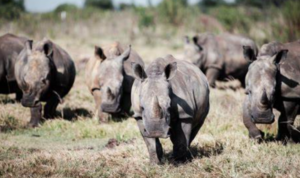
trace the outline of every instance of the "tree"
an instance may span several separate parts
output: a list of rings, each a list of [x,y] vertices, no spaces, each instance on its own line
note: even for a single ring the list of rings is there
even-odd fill
[[[102,9],[106,9],[108,10],[113,9],[113,4],[111,0],[86,0],[85,3],[85,7],[91,6],[89,7],[94,7]]]
[[[15,19],[20,17],[21,13],[25,11],[24,4],[24,0],[0,0],[0,18],[1,18],[9,20]]]
[[[182,22],[184,18],[187,6],[188,6],[188,1],[186,0],[163,0],[158,6],[158,11],[160,18],[161,18],[167,22],[172,24],[175,25],[180,25]]]

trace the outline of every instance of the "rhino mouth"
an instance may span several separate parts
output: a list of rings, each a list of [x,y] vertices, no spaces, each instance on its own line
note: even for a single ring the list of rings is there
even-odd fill
[[[269,116],[271,117],[265,118],[257,118],[252,116],[254,115],[251,115],[251,119],[253,123],[258,124],[272,124],[275,120],[275,116],[273,115]]]
[[[112,104],[108,103],[104,103],[100,105],[102,106],[101,107],[102,111],[107,113],[114,114],[121,112],[121,109],[119,104]]]

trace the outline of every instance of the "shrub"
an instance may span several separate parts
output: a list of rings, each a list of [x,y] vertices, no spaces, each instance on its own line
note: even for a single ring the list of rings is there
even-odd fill
[[[85,3],[85,7],[90,6],[102,9],[106,9],[108,10],[113,9],[113,4],[111,0],[86,0]]]
[[[169,23],[176,26],[181,25],[185,17],[186,11],[187,6],[188,4],[187,0],[163,0],[157,7],[159,18],[160,19],[165,22]]]
[[[22,0],[1,0],[0,3],[0,18],[8,20],[11,20],[16,19],[20,17],[22,12],[24,12],[24,1]]]
[[[283,16],[287,25],[288,29],[287,27],[288,39],[291,41],[293,41],[299,38],[300,38],[300,2],[297,0],[289,0],[291,1],[286,1],[283,7]]]

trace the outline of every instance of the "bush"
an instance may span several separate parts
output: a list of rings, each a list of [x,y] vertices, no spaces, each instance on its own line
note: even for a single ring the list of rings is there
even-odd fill
[[[293,41],[300,38],[300,2],[297,0],[290,0],[285,3],[283,7],[283,16],[287,25],[288,40]]]
[[[185,17],[187,7],[188,3],[187,0],[163,0],[158,6],[158,11],[159,19],[163,20],[163,21],[171,24],[176,26],[181,25]]]
[[[72,4],[61,4],[63,5],[59,5],[54,11],[56,13],[60,13],[64,11],[68,12],[73,11],[74,11],[78,10],[77,6],[76,6]]]
[[[113,4],[111,0],[86,0],[85,3],[85,7],[91,6],[94,7],[101,9],[104,9],[109,10],[113,9]]]
[[[1,0],[0,3],[0,18],[7,20],[11,20],[16,19],[20,17],[22,12],[24,12],[24,1],[22,0]]]

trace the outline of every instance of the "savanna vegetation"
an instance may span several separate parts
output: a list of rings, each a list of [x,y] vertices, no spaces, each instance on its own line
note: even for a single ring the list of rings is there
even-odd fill
[[[133,118],[125,118],[121,120],[112,119],[106,124],[99,124],[94,115],[94,101],[85,84],[84,77],[84,66],[89,56],[93,55],[94,45],[105,45],[117,40],[124,44],[132,44],[132,48],[137,51],[147,65],[156,58],[170,54],[180,58],[183,52],[183,36],[210,31],[214,33],[227,32],[249,36],[256,41],[259,46],[267,42],[275,40],[285,42],[297,40],[300,36],[300,2],[296,0],[237,0],[233,3],[227,3],[222,0],[204,0],[196,4],[191,5],[185,0],[164,0],[157,5],[153,5],[150,0],[148,7],[142,7],[131,4],[123,4],[114,8],[111,0],[87,0],[83,9],[70,4],[65,4],[58,7],[52,12],[40,14],[26,12],[23,0],[0,0],[0,36],[8,32],[38,40],[48,37],[67,50],[76,63],[77,77],[73,88],[58,108],[57,117],[52,120],[45,120],[38,128],[28,128],[27,123],[30,117],[30,111],[14,100],[14,95],[0,95],[0,177],[300,177],[300,146],[291,142],[285,145],[281,143],[272,141],[277,129],[276,124],[259,127],[266,132],[266,139],[271,140],[259,144],[248,138],[248,133],[242,122],[242,103],[245,96],[244,89],[239,88],[222,90],[211,89],[210,101],[211,103],[210,112],[203,126],[193,143],[191,151],[194,158],[191,162],[177,165],[171,159],[172,143],[168,140],[162,139],[165,155],[163,165],[153,165],[149,164],[148,152]],[[236,81],[232,81],[228,85],[237,86]],[[218,83],[219,86],[228,84]]]

